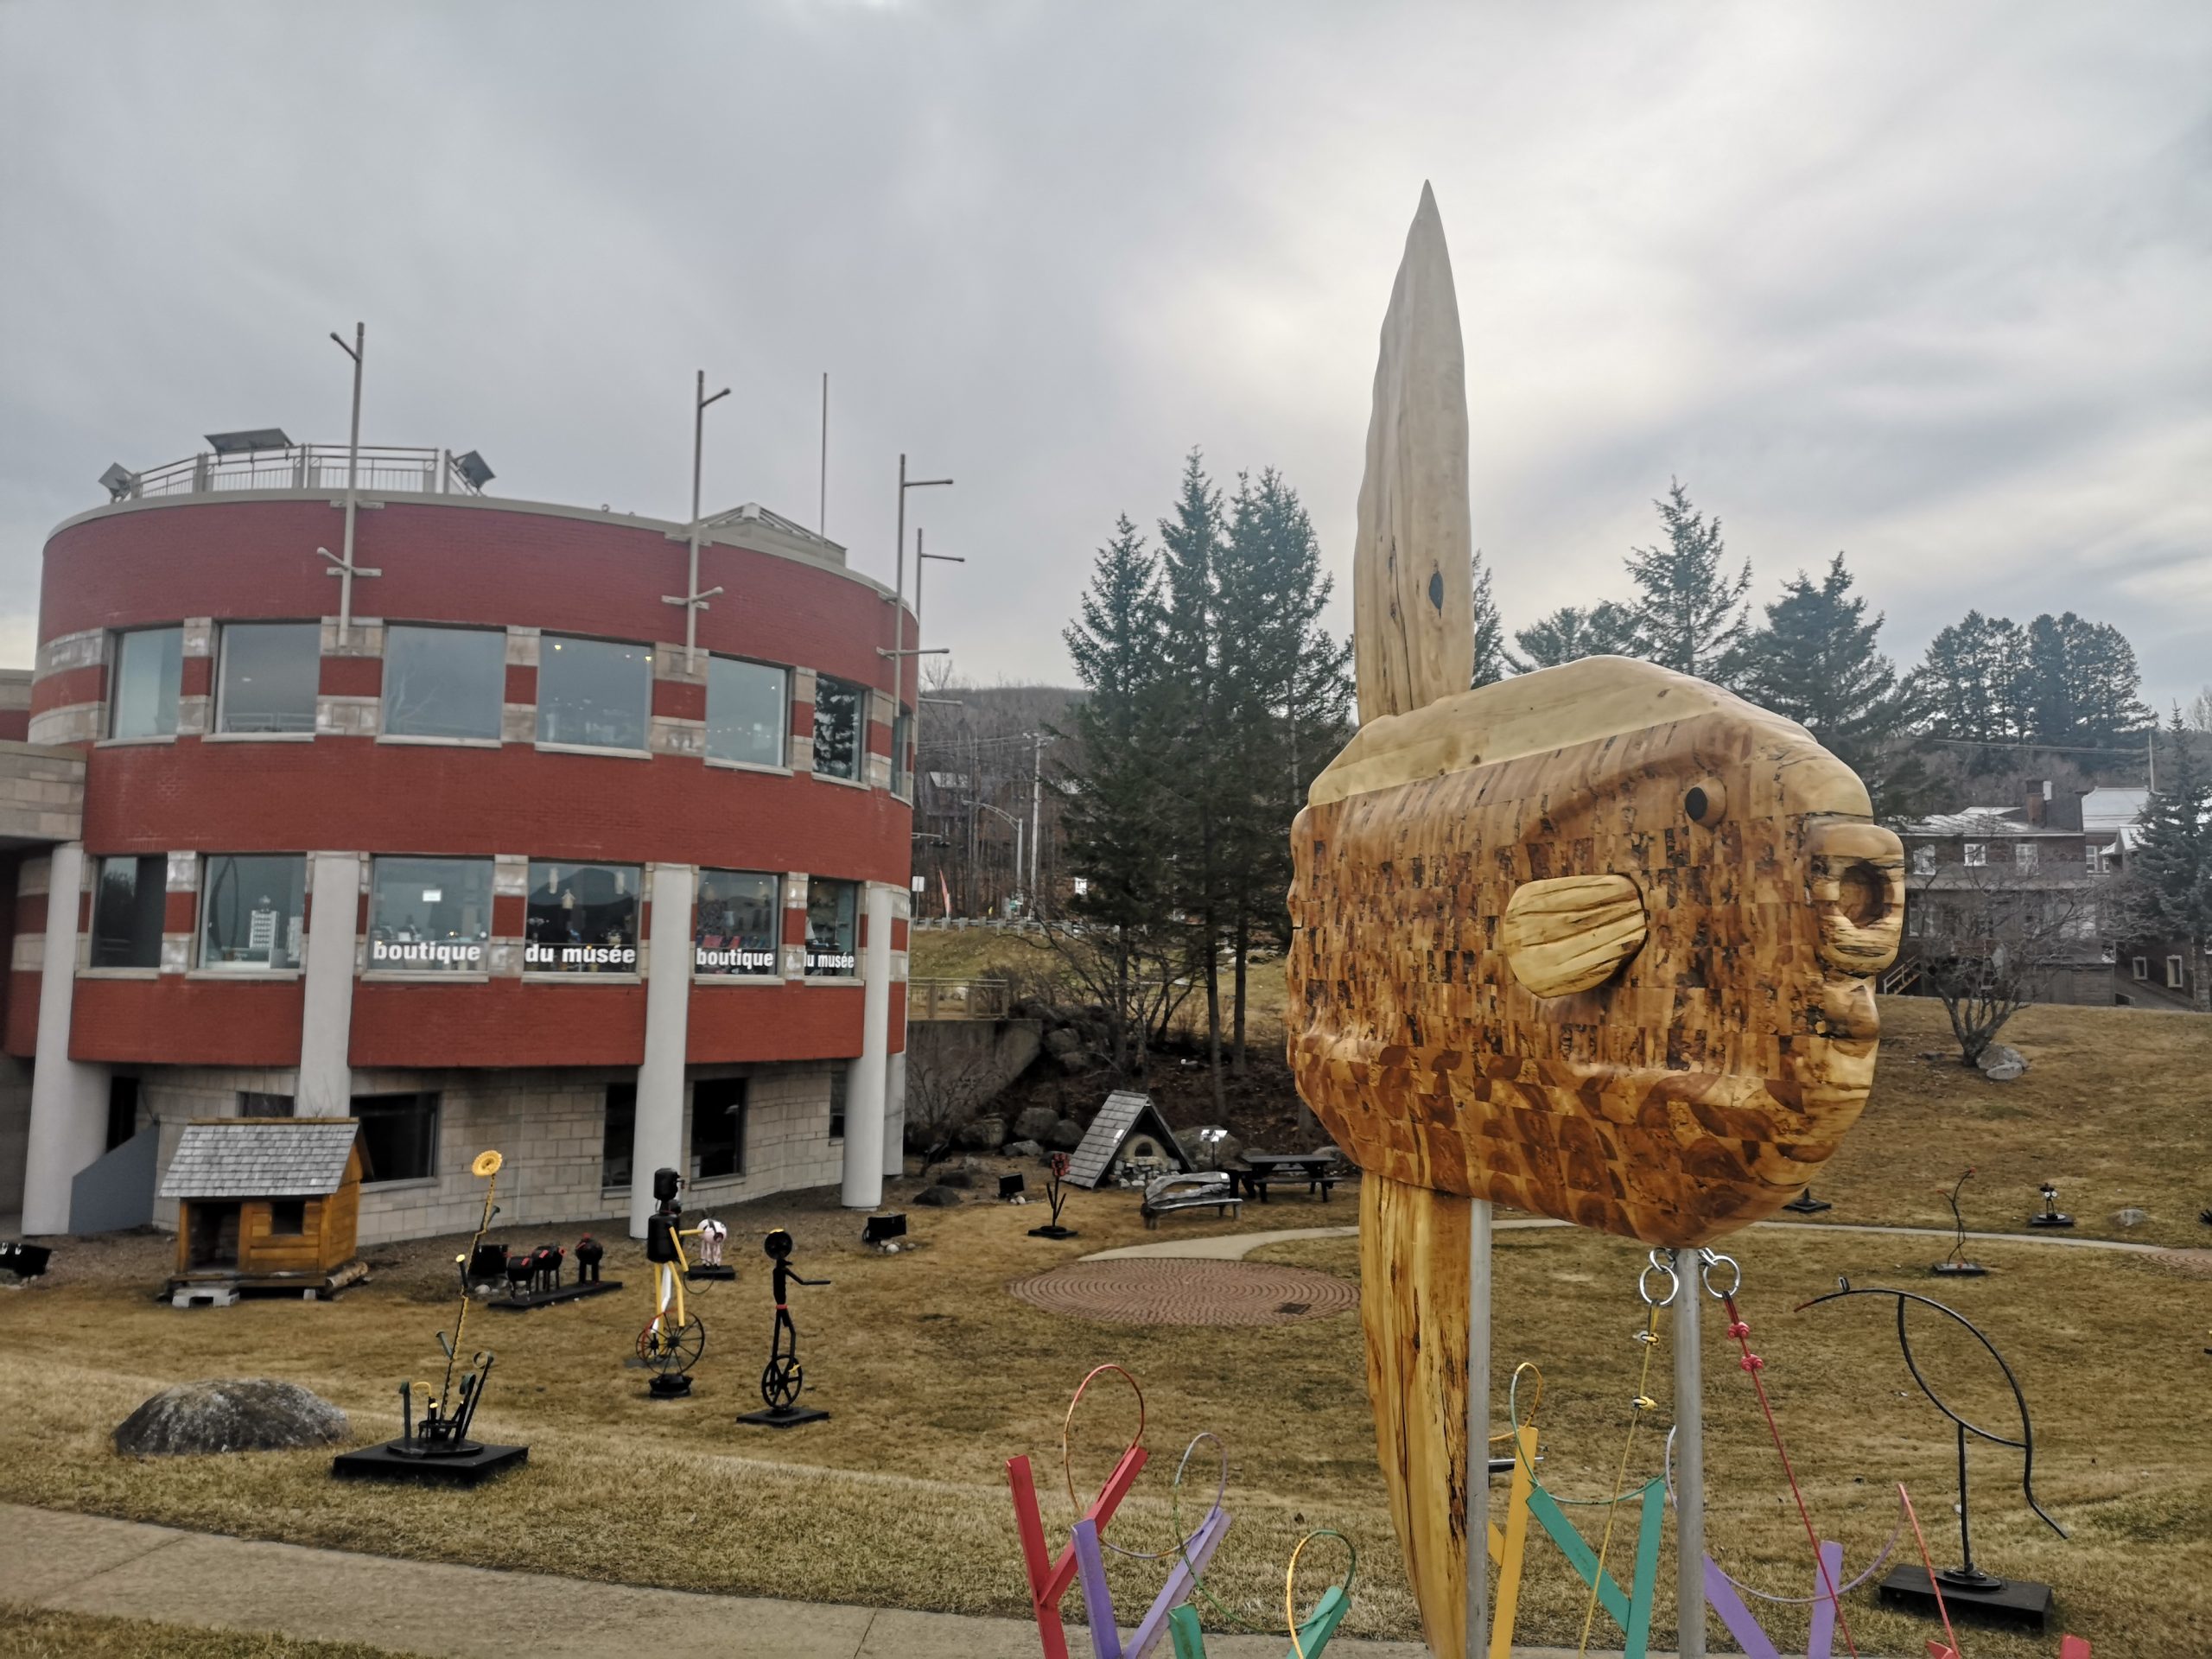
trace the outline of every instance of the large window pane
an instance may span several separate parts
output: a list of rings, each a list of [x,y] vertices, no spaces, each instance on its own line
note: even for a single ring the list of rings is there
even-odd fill
[[[814,715],[814,771],[818,773],[847,779],[859,779],[866,694],[862,687],[821,675],[817,677]]]
[[[169,627],[136,631],[118,635],[111,692],[111,736],[120,738],[170,735],[175,732],[181,680],[181,629]]]
[[[166,898],[167,857],[162,855],[102,858],[94,903],[90,959],[92,968],[156,968],[159,966]]]
[[[772,976],[777,974],[781,912],[779,877],[771,874],[701,870],[695,932],[695,971],[702,975]]]
[[[320,667],[320,625],[314,623],[238,623],[225,625],[221,632],[217,730],[226,733],[311,734],[314,730]]]
[[[394,735],[497,740],[500,735],[505,684],[506,638],[504,632],[397,626],[386,627],[382,731]]]
[[[804,969],[809,976],[850,976],[856,972],[855,935],[857,883],[817,879],[810,882]]]
[[[636,973],[639,874],[636,867],[534,861],[531,866],[524,967],[530,972]]]
[[[491,931],[493,862],[490,859],[376,858],[372,880],[368,968],[372,971],[482,971]]]
[[[206,861],[202,883],[200,969],[219,971],[251,971],[298,969],[302,963],[306,860],[301,855],[210,855]]]
[[[633,1157],[637,1090],[635,1084],[612,1084],[606,1085],[602,1141],[602,1187],[622,1187],[631,1184]]]
[[[646,747],[652,679],[651,647],[596,640],[546,636],[542,641],[538,681],[537,739],[544,742],[635,749]]]
[[[375,1183],[429,1178],[435,1174],[439,1096],[430,1093],[353,1096],[352,1115],[359,1121],[363,1148],[368,1166],[365,1182]]]
[[[912,731],[912,717],[911,712],[902,709],[893,722],[892,759],[893,791],[897,794],[910,798],[913,795],[911,748]]]
[[[707,698],[707,753],[713,759],[767,766],[784,765],[789,719],[787,671],[779,667],[716,657],[709,658]]]
[[[693,1085],[690,1150],[690,1178],[700,1180],[744,1175],[745,1172],[746,1082],[742,1078],[702,1080]]]

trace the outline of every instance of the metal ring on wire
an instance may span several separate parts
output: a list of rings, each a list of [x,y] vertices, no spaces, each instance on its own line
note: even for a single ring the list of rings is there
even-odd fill
[[[1295,1610],[1294,1586],[1297,1565],[1304,1548],[1317,1538],[1332,1538],[1347,1548],[1348,1560],[1344,1586],[1344,1593],[1349,1596],[1357,1570],[1357,1552],[1348,1539],[1334,1529],[1320,1529],[1306,1533],[1294,1548],[1286,1572],[1285,1611],[1295,1659],[1306,1659]]]
[[[1657,1250],[1650,1252],[1649,1263],[1638,1276],[1637,1286],[1639,1297],[1649,1307],[1660,1308],[1670,1306],[1679,1295],[1681,1288],[1680,1280],[1672,1264],[1662,1258]],[[1668,1281],[1668,1291],[1663,1298],[1655,1299],[1649,1285],[1649,1277],[1655,1271],[1663,1274]]]
[[[1097,1540],[1102,1547],[1130,1560],[1156,1560],[1174,1557],[1189,1566],[1188,1550],[1198,1535],[1198,1530],[1186,1536],[1180,1535],[1179,1493],[1190,1457],[1202,1440],[1213,1440],[1220,1459],[1217,1491],[1209,1510],[1218,1508],[1225,1494],[1229,1463],[1224,1443],[1210,1431],[1200,1431],[1186,1446],[1170,1488],[1171,1528],[1179,1541],[1172,1551],[1147,1552],[1130,1549],[1109,1541],[1102,1533]]]
[[[1123,1457],[1142,1443],[1146,1420],[1144,1399],[1141,1387],[1133,1375],[1118,1363],[1108,1363],[1094,1368],[1080,1382],[1071,1400],[1063,1423],[1063,1471],[1071,1503],[1078,1517],[1086,1511],[1076,1497],[1071,1466],[1071,1432],[1073,1418],[1086,1389],[1099,1375],[1110,1370],[1122,1376],[1135,1394],[1139,1409],[1139,1421],[1135,1433],[1123,1451]]]
[[[1714,1300],[1725,1301],[1734,1295],[1740,1287],[1742,1271],[1739,1263],[1732,1257],[1707,1249],[1700,1249],[1700,1277],[1707,1294]],[[1726,1263],[1733,1276],[1726,1290],[1716,1289],[1713,1283],[1713,1270],[1716,1266]]]

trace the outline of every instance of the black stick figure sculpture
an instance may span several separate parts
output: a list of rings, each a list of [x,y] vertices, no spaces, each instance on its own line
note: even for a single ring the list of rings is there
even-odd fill
[[[780,1427],[827,1418],[827,1412],[796,1405],[804,1384],[804,1374],[798,1353],[796,1327],[788,1310],[788,1286],[792,1283],[811,1287],[829,1286],[830,1281],[804,1279],[790,1263],[795,1243],[788,1231],[779,1228],[768,1232],[763,1243],[764,1253],[772,1261],[772,1292],[775,1306],[771,1357],[761,1376],[760,1390],[766,1409],[741,1415],[739,1421]]]
[[[1959,1203],[1960,1194],[1965,1184],[1976,1172],[1974,1166],[1968,1166],[1948,1192],[1948,1199],[1954,1214],[1955,1232],[1954,1250],[1944,1262],[1933,1266],[1930,1270],[1935,1274],[1947,1276],[1983,1276],[1988,1272],[1986,1267],[1966,1257],[1966,1231]]]
[[[2005,1581],[1986,1573],[1975,1566],[1972,1551],[1967,1478],[1967,1451],[1969,1434],[1998,1446],[2023,1452],[2022,1490],[2030,1509],[2063,1539],[2069,1535],[2043,1509],[2032,1491],[2033,1433],[2025,1398],[2009,1365],[1985,1333],[1951,1307],[1916,1294],[1886,1288],[1853,1289],[1847,1280],[1839,1280],[1840,1289],[1800,1305],[1800,1309],[1853,1296],[1890,1296],[1897,1299],[1897,1331],[1903,1357],[1914,1382],[1941,1413],[1955,1425],[1959,1495],[1958,1503],[1962,1560],[1959,1567],[1941,1569],[1935,1575],[1946,1589],[1986,1593],[2004,1588]],[[1916,1304],[1936,1311],[1960,1325],[1983,1347],[1997,1364],[2018,1408],[2020,1428],[2018,1439],[2001,1434],[1972,1422],[1948,1406],[1923,1376],[1912,1347],[1906,1322],[1908,1304]]]

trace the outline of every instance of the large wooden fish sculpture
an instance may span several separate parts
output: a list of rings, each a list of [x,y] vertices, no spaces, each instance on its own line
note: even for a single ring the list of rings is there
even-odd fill
[[[1287,1046],[1300,1090],[1362,1176],[1361,1250],[1370,1385],[1394,1518],[1433,1649],[1464,1652],[1470,1198],[1485,1198],[1660,1247],[1701,1245],[1768,1215],[1802,1189],[1859,1115],[1872,1082],[1879,1033],[1872,980],[1896,955],[1904,901],[1901,845],[1875,823],[1861,780],[1798,726],[1706,683],[1640,661],[1594,658],[1469,690],[1473,652],[1464,363],[1448,256],[1434,200],[1425,188],[1383,327],[1353,566],[1360,731],[1315,781],[1294,827]]]

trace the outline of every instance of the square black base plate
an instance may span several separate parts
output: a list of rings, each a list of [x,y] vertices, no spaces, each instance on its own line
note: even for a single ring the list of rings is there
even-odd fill
[[[1985,1276],[1990,1271],[1981,1263],[1968,1262],[1948,1262],[1933,1265],[1929,1270],[1932,1274],[1950,1277]]]
[[[485,1304],[490,1309],[518,1312],[571,1301],[621,1289],[623,1284],[618,1280],[601,1280],[593,1281],[564,1285],[554,1290],[538,1293],[520,1299],[496,1294]]]
[[[1795,1213],[1807,1215],[1826,1212],[1834,1207],[1831,1202],[1815,1198],[1807,1193],[1782,1206],[1783,1210]]]
[[[2054,1610],[2053,1592],[2048,1585],[2029,1581],[2002,1580],[1986,1592],[1942,1586],[1942,1602],[1953,1618],[2046,1632]],[[1885,1577],[1879,1586],[1880,1600],[1932,1619],[1938,1617],[1936,1601],[1927,1572],[1919,1566],[1899,1566]]]
[[[457,1456],[430,1458],[415,1457],[393,1449],[399,1442],[390,1442],[337,1456],[333,1461],[333,1476],[342,1478],[411,1479],[445,1484],[474,1485],[527,1459],[528,1446],[486,1445],[473,1452]]]
[[[1078,1230],[1056,1226],[1048,1225],[1030,1230],[1027,1236],[1060,1240],[1079,1237]]]
[[[743,1424],[785,1428],[829,1419],[830,1414],[826,1411],[804,1406],[760,1410],[739,1415],[735,1421]]]
[[[693,1397],[692,1380],[688,1374],[678,1374],[674,1376],[657,1376],[649,1382],[646,1397],[657,1400],[687,1400]]]
[[[688,1281],[734,1281],[738,1276],[738,1270],[734,1266],[725,1264],[694,1266],[687,1270],[686,1276]]]

